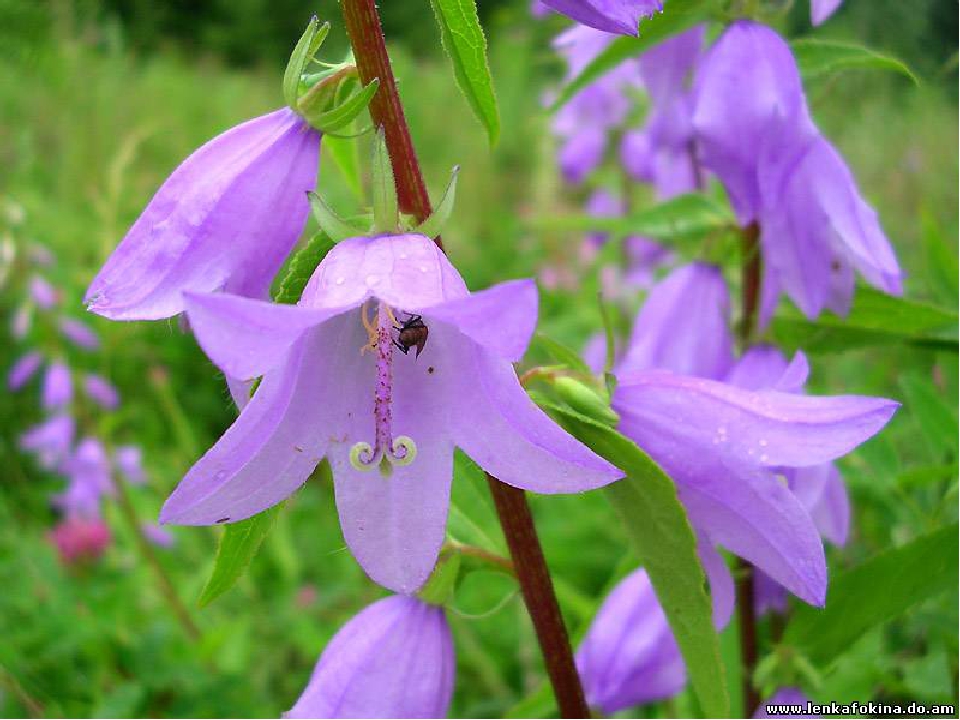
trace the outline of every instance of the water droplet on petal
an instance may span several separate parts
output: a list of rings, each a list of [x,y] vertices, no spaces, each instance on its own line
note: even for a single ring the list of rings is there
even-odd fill
[[[336,280],[336,284],[339,285],[343,285],[345,281],[345,278],[343,277],[338,277]]]
[[[366,284],[369,286],[374,286],[380,283],[381,277],[375,274],[371,274],[366,277]]]

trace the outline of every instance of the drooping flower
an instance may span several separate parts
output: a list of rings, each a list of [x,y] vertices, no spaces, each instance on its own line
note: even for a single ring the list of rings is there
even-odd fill
[[[54,360],[47,365],[42,384],[42,403],[44,408],[48,410],[60,410],[69,405],[72,399],[73,389],[71,372],[69,367],[61,360]]]
[[[58,414],[30,428],[21,435],[19,442],[21,449],[35,454],[41,467],[47,470],[53,470],[69,452],[73,441],[74,429],[74,420],[69,414]]]
[[[120,398],[119,393],[113,384],[101,376],[96,374],[91,373],[85,375],[83,379],[83,385],[84,391],[89,398],[105,409],[115,409],[119,406]]]
[[[41,309],[48,310],[55,306],[59,300],[59,293],[46,279],[39,275],[33,275],[30,279],[28,288],[30,297],[35,304]]]
[[[843,0],[811,0],[811,21],[814,26],[818,26],[824,22],[838,10]]]
[[[758,218],[761,206],[759,179],[760,164],[768,156],[790,151],[802,137],[817,134],[809,115],[799,73],[789,46],[776,32],[762,25],[748,21],[739,21],[730,25],[699,63],[694,79],[692,121],[704,166],[716,174],[723,184],[742,226]]]
[[[284,108],[241,124],[212,139],[183,162],[164,183],[91,284],[86,297],[90,311],[117,320],[156,319],[178,315],[183,309],[182,291],[223,291],[259,298],[265,297],[274,277],[301,234],[309,212],[306,191],[314,189],[321,136],[291,110]]]
[[[189,472],[161,510],[162,523],[207,524],[238,521],[272,506],[297,490],[324,456],[332,465],[337,503],[345,540],[372,579],[401,593],[416,590],[431,572],[445,535],[454,445],[502,481],[540,494],[578,492],[610,483],[622,474],[555,425],[534,405],[519,384],[511,363],[522,356],[536,323],[536,289],[532,281],[513,281],[471,295],[453,266],[428,238],[416,235],[351,238],[338,243],[318,266],[297,306],[279,305],[220,294],[188,294],[188,317],[203,349],[225,373],[243,379],[264,375],[257,392],[225,435]],[[402,334],[397,325],[410,326],[415,332]]]
[[[66,516],[49,533],[48,537],[56,549],[60,559],[64,565],[72,565],[78,562],[87,561],[94,561],[100,557],[112,541],[112,534],[106,522],[99,518],[86,518],[75,516]]]
[[[119,446],[115,449],[113,459],[116,467],[126,481],[135,485],[139,485],[145,483],[147,478],[142,465],[142,450],[139,446],[131,445]]]
[[[798,687],[785,687],[779,689],[768,699],[762,702],[755,711],[754,718],[816,718],[821,716],[807,713],[806,709],[809,699]],[[799,712],[792,712],[788,710],[791,706]],[[768,706],[772,712],[768,714]],[[782,710],[787,710],[786,714]]]
[[[453,692],[456,666],[452,637],[443,609],[413,598],[398,595],[382,599],[367,607],[344,625],[325,648],[302,695],[284,718],[446,718]]]
[[[684,374],[717,379],[724,377],[733,363],[733,339],[729,329],[730,303],[726,285],[718,267],[698,262],[677,268],[652,289],[637,317],[625,356],[616,369],[617,375],[645,369],[665,369]]]
[[[54,504],[68,516],[75,516],[85,518],[96,518],[100,516],[102,497],[115,493],[107,454],[101,442],[94,437],[89,436],[82,439],[69,457],[64,460],[60,468],[69,481],[65,491],[53,499]]]
[[[60,320],[60,330],[63,336],[77,347],[88,350],[95,350],[99,347],[100,341],[96,333],[88,326],[84,323],[73,318],[65,317]]]
[[[902,294],[902,276],[895,254],[880,225],[877,214],[861,197],[851,172],[835,149],[822,136],[814,135],[792,152],[765,163],[761,171],[762,211],[760,217],[761,241],[766,269],[765,282],[782,288],[809,318],[816,317],[826,307],[842,315],[848,312],[854,291],[854,270],[858,271],[870,284],[887,293]],[[775,297],[776,293],[765,287],[764,296]]]
[[[7,386],[9,390],[16,391],[22,388],[36,373],[40,368],[43,362],[43,358],[42,354],[36,351],[30,351],[16,360],[9,370],[7,377]]]
[[[663,10],[663,0],[542,0],[543,4],[561,13],[582,24],[608,33],[632,35],[637,35],[640,20]]]

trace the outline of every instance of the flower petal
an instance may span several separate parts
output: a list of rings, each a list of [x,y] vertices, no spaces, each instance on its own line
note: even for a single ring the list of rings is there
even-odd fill
[[[700,560],[710,586],[710,594],[713,611],[712,617],[714,626],[718,629],[726,627],[732,615],[736,599],[736,594],[733,579],[725,560],[716,549],[708,538],[698,535],[697,549]]]
[[[578,22],[605,32],[618,34],[637,35],[640,19],[661,11],[663,7],[663,0],[542,0],[544,4]]]
[[[184,305],[193,331],[204,351],[218,367],[231,377],[242,380],[254,378],[278,366],[284,359],[293,344],[309,329],[348,308],[331,308],[313,309],[295,305],[278,304],[220,293],[184,293]]]
[[[835,545],[841,546],[845,544],[849,535],[851,508],[847,488],[836,466],[830,465],[830,470],[823,487],[822,493],[818,501],[811,509],[811,514],[817,527],[824,538]]]
[[[160,513],[160,523],[198,525],[240,521],[270,507],[287,497],[305,482],[325,452],[339,420],[352,410],[357,390],[348,385],[351,365],[356,364],[359,345],[351,345],[356,336],[354,325],[359,326],[357,317],[340,316],[332,319],[294,343],[283,364],[265,374],[259,388],[238,418],[215,445],[193,466],[166,502]]]

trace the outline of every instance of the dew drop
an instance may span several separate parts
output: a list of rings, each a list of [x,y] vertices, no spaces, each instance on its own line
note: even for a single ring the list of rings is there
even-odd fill
[[[381,277],[375,274],[371,274],[367,276],[365,281],[368,286],[374,286],[380,283]]]
[[[429,267],[426,265],[421,265],[420,267],[420,271],[423,273],[427,273],[429,271]]]
[[[339,285],[343,285],[345,281],[345,278],[343,277],[338,277],[336,280],[336,284]]]

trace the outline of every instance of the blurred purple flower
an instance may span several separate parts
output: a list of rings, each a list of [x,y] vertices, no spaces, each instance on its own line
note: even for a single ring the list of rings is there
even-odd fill
[[[264,375],[260,388],[225,435],[188,473],[161,510],[161,523],[208,524],[239,521],[275,504],[297,490],[324,456],[332,465],[339,514],[346,542],[368,574],[377,582],[402,593],[416,590],[430,574],[445,535],[455,445],[502,481],[538,493],[578,492],[610,483],[621,473],[552,423],[522,390],[511,363],[522,357],[536,324],[537,296],[533,281],[513,281],[472,295],[436,244],[421,235],[351,238],[338,243],[318,266],[297,306],[274,304],[221,294],[187,294],[188,318],[203,349],[226,374],[243,379]],[[411,318],[421,314],[430,336],[420,353],[400,354],[395,322]]]
[[[74,429],[74,419],[66,413],[52,417],[37,425],[33,426],[21,435],[19,442],[21,449],[35,454],[41,467],[47,470],[53,470],[68,454],[73,441]]]
[[[89,398],[105,409],[111,410],[115,409],[119,406],[120,398],[119,394],[114,385],[100,375],[94,374],[86,374],[83,379],[83,385],[84,391]]]
[[[10,331],[13,338],[17,340],[21,340],[26,336],[30,329],[32,322],[32,306],[28,304],[24,304],[17,307],[14,312],[11,319]]]
[[[843,0],[811,0],[811,21],[814,26],[818,26],[824,22],[835,13],[842,3]]]
[[[569,17],[577,22],[595,29],[609,33],[632,35],[637,35],[640,20],[663,10],[663,0],[542,0],[543,4]]]
[[[241,124],[214,138],[186,159],[165,182],[90,285],[86,298],[90,311],[117,320],[157,319],[179,314],[183,309],[182,291],[223,291],[259,298],[266,296],[273,278],[301,234],[308,215],[306,192],[315,186],[321,136],[289,109],[284,108]]]
[[[621,143],[619,151],[621,164],[629,177],[639,182],[652,183],[655,179],[655,160],[654,151],[649,136],[643,129],[632,129],[624,132],[621,139]]]
[[[60,330],[63,336],[79,348],[90,350],[96,350],[100,344],[99,336],[86,324],[78,320],[69,317],[65,317],[60,320]]]
[[[719,268],[703,263],[693,263],[676,269],[653,287],[634,323],[634,329],[624,357],[615,371],[618,375],[640,370],[663,369],[683,374],[715,379],[724,377],[733,363],[733,339],[729,329],[730,303],[726,286]]]
[[[168,548],[174,545],[176,538],[170,531],[155,524],[151,523],[143,523],[141,526],[143,533],[149,542],[156,546],[164,548]]]
[[[29,286],[29,293],[30,297],[36,305],[42,309],[47,310],[55,306],[59,300],[59,293],[46,279],[39,275],[34,275],[30,277]]]
[[[111,468],[107,454],[101,442],[91,435],[82,439],[72,453],[62,463],[61,470],[67,478],[68,483],[66,491],[54,497],[54,504],[68,516],[77,516],[87,518],[99,517],[102,498],[115,492],[111,475]]]
[[[41,353],[34,351],[30,351],[16,360],[8,373],[7,380],[7,386],[10,391],[16,391],[20,389],[34,376],[41,366],[44,359]]]
[[[792,687],[785,687],[777,690],[773,696],[762,702],[753,715],[754,718],[816,718],[820,715],[812,715],[802,712],[795,714],[783,714],[779,713],[771,715],[767,713],[767,706],[782,705],[793,705],[805,708],[810,699],[798,688]]]
[[[143,469],[142,462],[142,451],[139,446],[131,445],[119,446],[115,449],[113,459],[116,467],[126,481],[135,485],[140,485],[146,482],[146,475]]]
[[[87,561],[93,561],[99,559],[112,541],[112,536],[109,526],[101,519],[95,518],[67,517],[60,521],[48,536],[56,550],[63,565],[72,565],[78,562]]]
[[[61,360],[53,360],[48,365],[45,372],[42,385],[42,405],[47,410],[59,410],[69,405],[72,399],[73,388],[70,368]]]
[[[396,595],[382,599],[368,606],[344,625],[325,648],[302,695],[291,710],[283,715],[287,718],[446,718],[453,692],[456,664],[452,637],[443,609],[423,602],[415,598]]]

